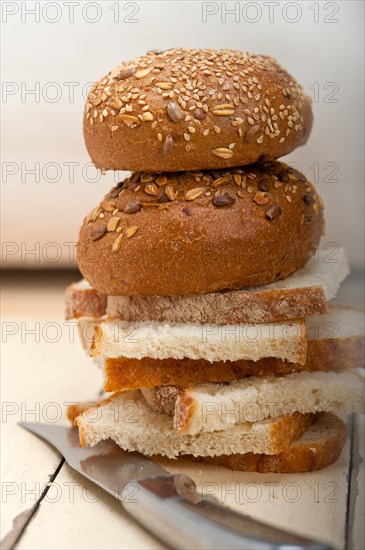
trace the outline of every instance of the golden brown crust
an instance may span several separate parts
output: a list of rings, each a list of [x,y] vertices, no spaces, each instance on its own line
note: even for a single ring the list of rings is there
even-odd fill
[[[94,333],[91,341],[90,350],[90,355],[91,357],[96,356],[95,353],[98,341],[99,341],[102,335],[102,330],[100,326],[97,322],[94,326]]]
[[[303,414],[296,412],[292,414],[278,417],[276,422],[272,425],[271,434],[272,432],[272,439],[275,443],[275,448],[273,448],[273,454],[279,453],[287,449],[291,445],[293,441],[297,440],[315,420],[316,416],[315,414]],[[179,433],[183,433],[184,425],[179,428]]]
[[[322,286],[309,286],[301,288],[267,290],[264,286],[262,290],[251,291],[237,290],[190,296],[117,296],[109,297],[107,306],[105,297],[95,292],[91,295],[89,290],[66,289],[66,319],[74,319],[82,317],[101,317],[107,314],[109,319],[119,319],[127,321],[151,321],[176,323],[225,324],[276,322],[323,314],[328,311],[328,303]]]
[[[275,159],[287,154],[307,141],[312,125],[311,101],[296,81],[272,58],[234,50],[202,50],[173,49],[158,53],[150,53],[121,64],[99,80],[91,90],[85,105],[84,122],[84,137],[89,154],[96,166],[108,170],[176,171],[227,167],[252,164],[260,159]]]
[[[157,412],[161,412],[169,416],[174,416],[175,412],[176,397],[181,393],[181,390],[175,387],[169,386],[159,388],[159,391],[155,391],[155,389],[141,388],[140,391],[144,399],[151,409]]]
[[[285,361],[275,358],[264,358],[257,361],[222,361],[211,363],[205,360],[195,360],[186,358],[179,360],[168,359],[164,360],[145,358],[140,360],[124,358],[106,359],[104,364],[105,378],[104,387],[105,391],[114,391],[125,389],[152,388],[158,386],[169,385],[184,388],[203,383],[231,382],[250,375],[259,376],[274,374],[288,374],[292,372],[309,371],[338,371],[364,367],[364,336],[355,336],[338,339],[314,340],[308,340],[307,356],[306,363],[302,365]]]
[[[310,414],[302,415],[298,413],[284,416],[265,423],[259,427],[263,430],[261,436],[266,439],[265,447],[270,452],[277,454],[287,449],[293,441],[302,435],[306,428],[313,423],[315,416]],[[79,429],[80,446],[89,446],[93,444],[90,432],[90,426],[95,420],[91,423],[87,421],[87,417],[94,414],[93,409],[101,407],[102,408],[118,399],[120,391],[110,397],[98,403],[93,407],[88,408],[83,414],[75,419],[75,424]],[[162,422],[160,426],[162,430],[167,429],[168,433],[172,427],[169,421],[166,423]],[[145,405],[141,404],[145,414],[147,423],[145,426],[147,438],[148,436],[148,413],[145,409]],[[140,395],[135,392],[130,392],[129,395],[132,399],[140,399]],[[179,455],[179,451],[176,448],[175,456]],[[163,437],[164,433],[160,431],[160,435]],[[131,447],[135,448],[134,442]],[[140,438],[140,433],[136,438]]]
[[[101,406],[104,402],[102,401],[98,402],[94,400],[89,400],[91,401],[86,401],[79,403],[72,404],[67,407],[66,412],[68,420],[75,426],[77,426],[76,418],[81,415],[88,410],[92,410],[93,408],[97,408]]]
[[[189,456],[190,459],[208,464],[226,467],[233,470],[264,473],[292,473],[309,472],[323,469],[331,465],[339,458],[347,438],[347,425],[337,417],[327,413],[324,423],[322,414],[313,425],[314,429],[319,422],[323,422],[323,430],[318,435],[314,432],[312,437],[303,437],[294,442],[287,450],[275,455],[269,455],[249,453],[241,455],[235,455],[211,457],[201,457],[197,458]]]
[[[317,246],[322,232],[323,218],[321,202],[312,185],[300,174],[284,164],[276,161],[227,171],[194,172],[164,175],[135,173],[111,191],[97,208],[86,217],[81,228],[78,246],[78,261],[80,269],[87,281],[101,294],[139,296],[164,295],[189,295],[268,284],[285,278],[305,265]]]
[[[171,416],[174,416],[174,427],[177,434],[181,434],[186,433],[186,428],[191,424],[191,419],[196,412],[197,405],[195,400],[187,393],[175,388],[171,388],[171,396],[167,394],[163,394],[159,391],[149,390],[142,390],[142,394],[151,408],[157,412]],[[271,427],[271,440],[275,443],[276,447],[273,451],[275,454],[285,449],[304,432],[307,427],[312,424],[316,416],[313,414],[302,414],[298,412],[278,417]]]
[[[113,398],[117,397],[120,392],[115,392],[114,394],[100,401],[96,402],[92,401],[88,403],[84,402],[83,404],[79,405],[71,405],[71,407],[68,407],[67,412],[68,418],[73,425],[78,428],[80,447],[88,446],[87,443],[87,437],[85,437],[83,421],[82,415],[87,411],[92,413],[93,409],[98,409],[112,402]]]
[[[82,317],[89,317],[98,318],[103,316],[106,312],[107,296],[99,294],[94,288],[84,288],[80,289],[77,283],[72,283],[66,288],[65,297],[65,320],[76,319]]]
[[[309,364],[311,371],[318,370],[333,371],[350,370],[358,368],[364,368],[364,335],[358,335],[354,336],[350,336],[338,339],[332,339],[308,340],[307,357],[305,368]]]
[[[191,423],[191,419],[194,415],[196,413],[197,405],[196,401],[192,397],[185,393],[181,393],[178,398],[179,406],[175,408],[174,421],[174,427],[177,434],[184,433],[186,425],[188,425]]]
[[[128,321],[150,321],[180,323],[221,324],[228,324],[274,322],[323,314],[328,311],[328,302],[322,286],[310,286],[305,287],[268,290],[266,286],[255,290],[236,290],[189,296],[113,296],[108,299],[107,312],[108,316]]]
[[[66,411],[67,417],[71,424],[76,425],[75,423],[75,419],[85,411],[84,406],[80,404],[72,404],[67,407]]]

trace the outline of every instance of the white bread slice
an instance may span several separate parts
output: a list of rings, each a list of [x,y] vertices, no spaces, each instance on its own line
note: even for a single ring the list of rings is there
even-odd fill
[[[330,305],[329,314],[307,319],[308,341],[306,364],[292,363],[275,358],[264,358],[257,361],[240,360],[236,361],[216,361],[212,363],[203,359],[197,360],[185,358],[181,360],[171,359],[164,360],[147,358],[139,359],[130,359],[123,357],[108,359],[104,361],[105,383],[105,391],[114,391],[131,389],[148,388],[164,385],[176,385],[183,389],[199,384],[211,382],[217,383],[234,381],[250,375],[262,376],[276,374],[287,374],[300,371],[338,371],[364,367],[364,313],[354,308]]]
[[[275,322],[321,314],[327,311],[327,302],[335,296],[340,285],[349,272],[347,258],[342,247],[333,254],[333,248],[322,244],[319,250],[302,269],[285,279],[266,286],[191,296],[153,296],[149,297],[127,296],[108,296],[100,295],[84,280],[71,284],[66,290],[66,318],[95,317],[107,316],[127,321],[150,321],[180,323],[220,324],[259,323]]]
[[[97,323],[92,344],[92,355],[108,358],[125,357],[140,359],[144,357],[159,359],[173,358],[180,359],[185,357],[193,359],[205,359],[211,362],[244,359],[255,361],[264,357],[275,357],[292,362],[304,364],[306,358],[307,346],[306,326],[304,320],[293,320],[285,323],[225,325],[204,325],[188,323],[175,324],[151,322],[140,322],[130,323],[121,321]]]
[[[70,284],[66,289],[65,294],[65,316],[66,320],[75,319],[82,317],[97,318],[101,317],[106,314],[107,297],[98,293],[85,279],[83,279],[75,283]]]
[[[131,392],[117,392],[97,406],[89,408],[76,418],[75,423],[78,427],[81,446],[95,446],[99,441],[111,438],[124,450],[137,451],[149,456],[158,454],[171,458],[175,458],[180,455],[207,456],[213,456],[236,453],[243,454],[249,452],[271,454],[277,454],[288,448],[293,441],[297,439],[314,420],[314,415],[301,415],[297,413],[272,420],[266,420],[260,423],[244,423],[219,432],[208,433],[204,432],[196,436],[186,435],[177,435],[174,430],[172,418],[154,411],[148,406],[141,394],[137,391]]]
[[[296,412],[303,414],[323,412],[341,413],[346,412],[364,413],[364,378],[354,371],[334,372],[317,372],[294,373],[283,376],[248,377],[228,384],[204,384],[183,390],[173,387],[163,386],[159,388],[142,390],[144,397],[153,409],[173,415],[174,427],[178,434],[196,434],[226,429],[233,425],[238,425],[242,422],[260,422],[267,418],[275,418]]]
[[[76,320],[79,334],[83,347],[88,355],[91,356],[91,349],[92,341],[95,330],[95,325],[96,319],[87,317],[83,317]],[[104,366],[104,360],[100,358],[94,357],[93,362],[102,370]]]
[[[309,472],[323,469],[334,463],[339,458],[347,437],[347,425],[337,417],[329,413],[321,413],[312,425],[308,427],[301,437],[297,440],[285,451],[276,455],[255,454],[251,453],[241,455],[237,454],[213,457],[191,457],[196,461],[218,466],[223,466],[235,470],[248,472],[273,473],[290,473]]]
[[[364,311],[353,307],[331,304],[328,313],[323,315],[309,317],[305,319],[307,328],[308,340],[326,340],[331,342],[340,339],[342,340],[352,338],[363,338],[365,323]]]
[[[344,250],[340,248],[333,255],[333,247],[326,246],[316,253],[303,268],[284,280],[264,286],[232,291],[191,296],[175,296],[171,297],[159,296],[144,297],[128,296],[108,296],[106,312],[107,316],[129,321],[150,321],[178,323],[225,324],[277,322],[325,313],[327,309],[327,304],[336,294],[341,283],[349,273],[348,263]]]
[[[91,353],[91,347],[94,334],[95,330],[95,323],[101,319],[96,319],[92,317],[81,317],[77,319],[77,326],[80,339],[84,348],[89,356]]]

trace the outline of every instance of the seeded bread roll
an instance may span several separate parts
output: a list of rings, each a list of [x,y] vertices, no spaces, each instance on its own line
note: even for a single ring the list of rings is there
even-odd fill
[[[154,50],[143,56],[122,63],[98,81],[91,90],[86,103],[84,117],[84,133],[87,149],[95,165],[106,170],[180,171],[248,165],[257,161],[275,159],[287,154],[307,141],[312,125],[311,99],[304,94],[299,84],[272,58],[234,50],[191,49],[172,49],[165,51]]]
[[[135,296],[198,294],[267,284],[285,278],[305,265],[317,246],[322,232],[323,218],[321,202],[313,187],[301,174],[282,163],[274,161],[230,170],[158,174],[135,172],[105,196],[103,202],[86,217],[81,228],[78,247],[78,263],[84,277],[100,294]]]

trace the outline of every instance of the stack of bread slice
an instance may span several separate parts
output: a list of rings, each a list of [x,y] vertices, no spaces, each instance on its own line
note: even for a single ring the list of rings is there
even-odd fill
[[[230,50],[154,50],[111,71],[92,88],[85,107],[84,130],[87,148],[94,163],[102,169],[134,170],[131,175],[114,187],[83,221],[78,244],[78,264],[85,279],[69,286],[66,292],[66,317],[78,321],[82,343],[104,372],[105,399],[86,408],[72,407],[69,415],[79,430],[81,445],[93,445],[110,437],[125,450],[174,458],[182,456],[243,471],[282,472],[310,471],[326,467],[338,458],[346,440],[346,423],[336,415],[364,411],[363,373],[364,331],[362,311],[330,304],[349,271],[345,252],[334,243],[319,242],[324,232],[323,204],[314,187],[298,169],[275,160],[307,141],[312,123],[311,103],[297,82],[271,58]]]
[[[84,280],[70,285],[66,292],[66,318],[78,320],[82,343],[104,370],[104,392],[117,392],[97,405],[98,412],[93,413],[90,405],[72,410],[72,417],[76,416],[82,445],[91,445],[110,437],[125,449],[136,450],[148,455],[160,454],[172,458],[187,455],[203,461],[245,471],[274,472],[297,472],[324,468],[337,459],[346,440],[347,425],[334,414],[353,412],[362,413],[364,406],[362,368],[364,353],[364,314],[355,308],[327,304],[349,271],[344,250],[339,250],[338,261],[323,268],[328,252],[322,250],[316,260],[312,258],[305,267],[283,281],[257,289],[227,292],[219,296],[223,304],[217,314],[220,322],[226,310],[228,324],[214,323],[216,313],[208,295],[197,296],[193,310],[185,306],[194,302],[194,297],[133,297],[100,295]],[[185,311],[189,311],[189,322],[181,322]],[[245,303],[252,307],[254,321],[250,321],[250,309]],[[242,338],[237,337],[242,330],[247,331]],[[118,408],[118,422],[113,418]]]

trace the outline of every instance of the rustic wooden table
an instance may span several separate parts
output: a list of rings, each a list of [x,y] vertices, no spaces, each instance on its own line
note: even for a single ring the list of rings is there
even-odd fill
[[[110,496],[98,491],[94,485],[70,469],[57,451],[47,444],[18,426],[17,421],[65,422],[64,411],[67,403],[95,398],[102,383],[101,373],[84,353],[72,324],[63,320],[63,287],[69,275],[52,277],[52,283],[41,277],[37,282],[30,275],[20,283],[10,278],[2,306],[2,449],[1,463],[2,475],[2,548],[33,549],[152,549],[164,547],[126,515],[121,505]],[[202,491],[214,494],[223,504],[277,526],[325,541],[337,549],[364,550],[364,473],[362,459],[364,455],[364,417],[351,417],[350,422],[350,438],[338,462],[324,471],[299,475],[265,475],[240,473],[217,467],[205,466],[184,460],[160,462],[170,472],[182,472],[192,477]]]

